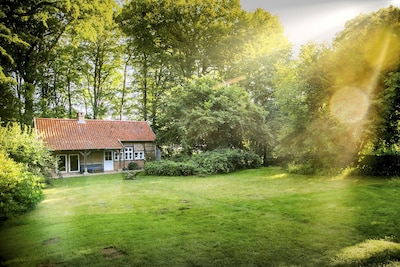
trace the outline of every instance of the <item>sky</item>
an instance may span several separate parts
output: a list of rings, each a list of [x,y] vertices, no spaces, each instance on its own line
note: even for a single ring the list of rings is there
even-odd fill
[[[327,41],[331,42],[335,35],[337,33],[344,29],[345,22],[353,18],[362,13],[366,14],[391,5],[400,7],[400,0],[307,0],[241,0],[242,8],[247,11],[253,11],[257,8],[262,8],[274,15],[277,15],[285,30],[285,34],[291,43],[298,49],[301,45],[311,41],[315,41],[319,43]]]

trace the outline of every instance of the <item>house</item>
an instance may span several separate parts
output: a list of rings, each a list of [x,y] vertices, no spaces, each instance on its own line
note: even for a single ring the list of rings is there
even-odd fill
[[[145,160],[154,159],[156,154],[155,135],[148,123],[143,121],[95,120],[84,119],[84,113],[78,113],[77,119],[34,118],[34,127],[39,138],[42,138],[57,158],[56,168],[58,173],[80,173],[116,171],[128,167],[129,162],[136,162],[139,167],[143,167]]]

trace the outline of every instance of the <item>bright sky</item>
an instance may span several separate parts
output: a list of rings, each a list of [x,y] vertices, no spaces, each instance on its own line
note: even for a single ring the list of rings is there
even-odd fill
[[[278,15],[281,22],[285,29],[285,33],[288,37],[290,42],[294,44],[298,50],[300,45],[304,44],[308,41],[312,40],[320,43],[326,41],[331,42],[336,33],[344,29],[345,22],[355,17],[361,13],[367,14],[385,7],[392,5],[400,7],[400,0],[315,0],[241,0],[242,9],[249,11],[253,11],[258,7],[270,12],[274,15]]]

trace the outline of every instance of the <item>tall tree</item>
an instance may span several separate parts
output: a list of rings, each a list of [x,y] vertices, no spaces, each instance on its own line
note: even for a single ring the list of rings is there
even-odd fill
[[[393,135],[383,133],[390,128],[383,127],[388,119],[397,122],[397,116],[384,116],[397,110],[395,92],[396,75],[387,76],[388,72],[395,70],[398,66],[398,60],[400,53],[398,22],[398,9],[392,7],[366,15],[362,15],[347,23],[344,31],[338,34],[336,39],[331,48],[327,47],[311,45],[304,46],[297,60],[288,65],[284,65],[280,67],[281,74],[276,82],[277,86],[276,97],[285,120],[280,143],[281,152],[293,161],[309,166],[311,171],[317,168],[342,168],[354,163],[359,152],[375,138],[374,132],[379,133],[379,137]],[[386,83],[390,90],[385,89],[385,79]]]
[[[14,59],[14,63],[8,71],[13,74],[13,77],[17,82],[14,88],[21,104],[19,107],[19,120],[25,123],[31,124],[34,112],[35,96],[35,89],[38,77],[41,75],[38,71],[39,67],[48,60],[48,55],[55,46],[68,25],[77,18],[77,6],[68,1],[61,1],[53,2],[37,0],[21,1],[10,1],[6,0],[1,2],[1,9],[5,15],[2,19],[2,23],[23,41],[30,45],[16,46],[12,43],[6,43],[2,46],[9,54]]]
[[[366,107],[368,112],[365,117],[365,123],[362,130],[365,134],[363,145],[366,145],[366,153],[377,154],[400,154],[400,148],[399,140],[400,130],[398,126],[400,121],[398,114],[400,112],[399,107],[399,87],[398,89],[400,66],[400,9],[392,6],[366,15],[361,15],[350,21],[346,24],[346,28],[338,34],[334,44],[337,51],[338,55],[343,57],[344,53],[352,53],[353,62],[347,62],[346,66],[352,67],[354,71],[352,76],[347,75],[356,87],[364,93],[365,97]]]
[[[135,0],[126,5],[118,19],[123,30],[128,37],[130,46],[134,52],[132,61],[138,75],[136,82],[137,88],[142,97],[141,104],[142,118],[146,120],[150,118],[155,122],[159,104],[164,92],[175,84],[179,84],[193,75],[198,76],[217,71],[218,66],[224,66],[224,62],[231,59],[233,55],[234,48],[230,39],[233,35],[233,26],[243,12],[240,7],[239,1],[217,0],[201,1],[197,0],[185,1],[173,1],[169,0],[157,1],[145,1]]]
[[[247,89],[250,94],[253,101],[265,110],[267,115],[266,119],[268,128],[274,137],[268,136],[259,136],[257,143],[253,145],[258,148],[257,154],[263,155],[265,164],[268,164],[268,158],[274,158],[274,150],[278,133],[281,123],[279,120],[279,114],[274,96],[275,86],[273,82],[277,72],[277,64],[287,64],[290,58],[291,52],[291,46],[284,34],[283,29],[277,17],[272,15],[268,12],[258,8],[255,12],[246,13],[241,16],[239,22],[235,27],[235,37],[233,37],[233,42],[238,43],[234,58],[229,65],[225,66],[222,76],[230,83],[235,83]]]

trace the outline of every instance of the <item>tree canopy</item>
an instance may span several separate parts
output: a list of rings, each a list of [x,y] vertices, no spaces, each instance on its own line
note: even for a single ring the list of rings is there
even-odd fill
[[[196,150],[205,151],[220,148],[244,148],[251,143],[255,143],[268,138],[270,134],[265,123],[265,119],[266,115],[264,110],[253,103],[249,95],[245,89],[234,85],[230,86],[207,77],[203,77],[188,82],[171,90],[169,97],[165,99],[160,128],[158,134],[161,143],[183,148],[188,154]]]

